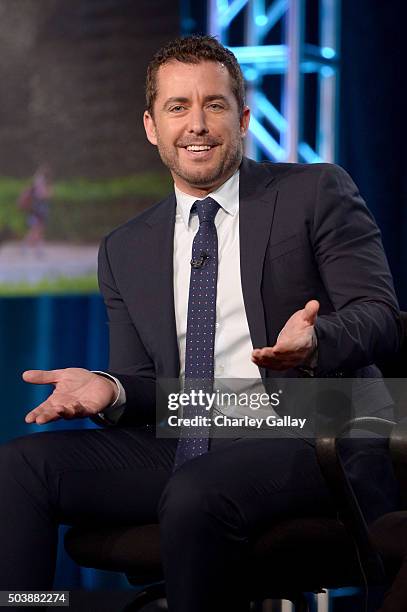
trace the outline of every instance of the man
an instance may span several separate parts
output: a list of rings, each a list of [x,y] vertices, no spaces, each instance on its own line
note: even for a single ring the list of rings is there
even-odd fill
[[[191,37],[171,42],[154,56],[147,74],[147,108],[143,119],[148,140],[157,148],[174,181],[175,193],[112,233],[101,243],[99,267],[100,285],[109,315],[111,354],[109,375],[78,369],[26,372],[23,379],[34,384],[54,383],[54,394],[26,416],[26,422],[43,424],[56,419],[95,416],[117,426],[96,430],[40,433],[16,440],[2,448],[1,484],[9,494],[1,503],[1,589],[43,589],[52,587],[58,523],[76,524],[84,521],[146,523],[159,520],[162,530],[162,550],[170,612],[247,610],[245,579],[251,537],[280,516],[335,512],[318,468],[311,442],[298,438],[213,440],[209,450],[203,435],[196,448],[155,436],[153,424],[155,417],[155,381],[160,378],[217,377],[246,379],[295,376],[305,367],[317,376],[375,375],[374,360],[396,351],[399,341],[398,308],[377,228],[350,178],[339,168],[330,165],[258,164],[243,157],[243,139],[248,129],[250,112],[244,104],[243,78],[234,56],[211,37]],[[366,491],[371,519],[390,508],[395,503],[390,479],[376,480],[372,470]],[[200,325],[206,325],[210,349],[204,354]],[[376,453],[384,470],[389,468],[379,442]],[[196,284],[206,279],[205,292],[196,293]]]

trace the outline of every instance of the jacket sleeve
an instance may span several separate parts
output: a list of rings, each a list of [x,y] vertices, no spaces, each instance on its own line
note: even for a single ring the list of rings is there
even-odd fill
[[[107,237],[102,242],[99,250],[98,271],[99,285],[107,311],[109,330],[109,373],[116,377],[122,384],[126,395],[126,404],[125,409],[118,422],[121,425],[139,425],[155,421],[155,373],[154,364],[147,352],[132,321],[127,308],[116,286],[112,271],[109,263]]]
[[[318,317],[315,329],[318,341],[318,362],[316,375],[325,375],[335,371],[352,371],[385,358],[398,350],[401,330],[399,316],[399,309],[391,275],[383,248],[379,229],[349,175],[340,167],[328,164],[323,166],[318,185],[311,234],[314,252],[319,271],[335,311]]]

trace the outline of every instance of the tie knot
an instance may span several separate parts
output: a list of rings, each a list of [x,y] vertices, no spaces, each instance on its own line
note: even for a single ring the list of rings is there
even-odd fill
[[[198,200],[194,203],[193,207],[196,211],[198,215],[200,224],[204,222],[213,222],[218,211],[220,207],[218,203],[213,199],[210,196],[202,200]]]

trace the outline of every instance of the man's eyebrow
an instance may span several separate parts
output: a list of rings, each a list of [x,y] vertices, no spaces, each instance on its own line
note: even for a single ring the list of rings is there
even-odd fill
[[[206,102],[209,102],[217,100],[222,101],[227,104],[229,103],[227,97],[221,94],[212,94],[214,95],[209,95],[204,98],[205,103]]]

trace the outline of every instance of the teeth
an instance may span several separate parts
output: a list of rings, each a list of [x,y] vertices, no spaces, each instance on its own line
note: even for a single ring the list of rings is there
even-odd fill
[[[188,151],[204,151],[209,150],[212,148],[208,145],[190,145],[186,147]]]

